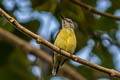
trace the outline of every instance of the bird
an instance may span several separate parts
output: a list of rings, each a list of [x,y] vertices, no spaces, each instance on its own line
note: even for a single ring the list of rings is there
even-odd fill
[[[76,46],[76,38],[74,30],[75,26],[72,20],[68,18],[62,17],[62,28],[58,33],[54,42],[54,45],[62,50],[64,50],[72,54],[74,53]],[[54,52],[52,59],[53,64],[52,75],[55,76],[57,75],[55,74],[57,74],[59,69],[68,59],[68,58],[58,53],[59,52]]]

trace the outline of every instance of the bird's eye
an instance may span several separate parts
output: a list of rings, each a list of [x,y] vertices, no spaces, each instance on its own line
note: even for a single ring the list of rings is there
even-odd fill
[[[72,21],[68,20],[67,21],[67,22],[72,23]]]
[[[71,23],[73,22],[69,21],[67,22]]]

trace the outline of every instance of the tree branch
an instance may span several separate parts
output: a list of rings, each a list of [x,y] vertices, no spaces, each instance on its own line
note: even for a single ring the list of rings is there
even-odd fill
[[[40,59],[45,61],[51,64],[52,64],[52,60],[51,56],[44,52],[45,51],[39,50],[39,49],[32,46],[30,44],[23,40],[17,37],[9,32],[2,29],[0,29],[0,39],[2,39],[2,40],[11,44],[19,48],[24,52],[26,53],[30,53],[40,58]],[[66,73],[66,77],[67,76],[74,80],[87,80],[77,72],[71,68],[71,67],[66,64],[62,67],[61,66],[60,72],[65,73]]]
[[[33,38],[39,43],[43,44],[47,46],[53,50],[64,56],[69,58],[70,59],[71,59],[76,62],[81,63],[85,65],[100,71],[107,73],[111,76],[118,77],[120,78],[120,72],[116,71],[113,69],[106,68],[98,65],[96,64],[94,64],[85,60],[78,57],[67,52],[63,50],[62,50],[51,43],[40,36],[32,32],[21,25],[12,17],[10,16],[4,11],[0,8],[0,12],[2,16],[4,16],[7,20],[8,18],[8,20],[11,24],[16,25],[14,26],[20,30]]]
[[[73,3],[82,7],[92,12],[93,13],[97,14],[98,15],[104,16],[112,19],[119,20],[120,20],[120,17],[115,16],[111,14],[107,13],[104,12],[104,13],[101,12],[89,5],[84,3],[77,0],[71,0],[72,3],[73,1]]]

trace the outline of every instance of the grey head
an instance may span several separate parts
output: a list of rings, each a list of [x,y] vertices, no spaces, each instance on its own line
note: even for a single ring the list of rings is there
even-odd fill
[[[75,26],[74,25],[73,21],[71,19],[67,18],[63,18],[62,21],[62,28],[73,28],[73,30]]]

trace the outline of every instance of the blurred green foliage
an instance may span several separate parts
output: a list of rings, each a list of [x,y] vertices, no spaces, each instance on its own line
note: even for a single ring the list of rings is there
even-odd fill
[[[112,30],[116,30],[118,26],[115,20],[102,16],[100,18],[96,18],[91,12],[86,10],[79,6],[73,3],[69,0],[31,0],[33,10],[42,11],[46,11],[51,12],[58,20],[58,15],[62,15],[66,17],[70,18],[77,23],[77,27],[75,30],[77,38],[77,47],[76,52],[82,48],[86,45],[88,40],[92,38],[93,39],[97,42],[95,43],[99,43],[101,45],[95,45],[93,52],[101,59],[102,63],[101,65],[105,67],[111,68],[115,68],[115,66],[113,62],[113,56],[108,52],[107,48],[103,47],[103,46],[101,43],[101,42],[100,38],[96,39],[96,37],[94,34],[94,32],[99,31],[109,32]],[[19,49],[5,42],[0,42],[0,80],[36,80],[36,78],[33,74],[29,68],[30,66],[29,62],[27,59],[25,54]],[[16,29],[2,17],[0,17],[0,28],[2,28],[29,42],[32,39],[30,38]],[[95,80],[98,78],[93,74],[97,72],[96,71],[85,66],[82,66],[76,67],[72,65],[69,66],[71,66],[88,80]],[[32,20],[26,23],[22,23],[23,26],[36,33],[37,33],[38,29],[40,25],[40,22],[36,20]],[[120,0],[110,0],[112,4],[113,5],[109,7],[106,12],[108,12],[112,14],[118,9],[120,8],[120,4],[119,6]],[[78,1],[82,1],[94,7],[98,6],[96,4],[96,2],[98,0],[80,0]],[[0,0],[0,7],[4,7],[2,5],[2,0]],[[116,79],[110,78],[111,80],[115,80]],[[113,34],[109,34],[110,36]],[[49,77],[48,80],[50,77],[49,75]],[[12,15],[12,12],[11,13]]]

